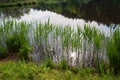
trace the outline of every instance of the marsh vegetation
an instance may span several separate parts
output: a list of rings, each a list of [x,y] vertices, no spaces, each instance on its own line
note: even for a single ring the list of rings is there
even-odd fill
[[[91,67],[95,68],[99,74],[100,73],[107,72],[107,70],[113,71],[114,73],[118,74],[120,70],[119,69],[119,46],[120,48],[119,43],[120,32],[119,25],[117,27],[114,32],[111,32],[111,36],[107,36],[102,32],[93,26],[88,25],[90,24],[85,24],[83,29],[78,26],[77,29],[74,28],[70,26],[59,26],[51,24],[48,22],[44,24],[40,23],[36,23],[36,25],[24,22],[17,22],[14,20],[11,21],[7,20],[2,22],[0,26],[0,57],[2,58],[7,56],[8,55],[13,54],[17,54],[20,60],[24,60],[28,61],[32,59],[34,61],[38,63],[40,63],[45,59],[47,58],[52,60],[53,62],[58,63],[61,61],[64,61],[61,63],[66,64],[73,66],[76,66],[80,68]]]
[[[119,11],[120,7],[119,4],[119,0],[112,0],[108,1],[102,0],[60,0],[46,0],[48,1],[40,0],[25,0],[27,1],[21,0],[0,0],[0,15],[1,19],[0,26],[0,61],[1,59],[0,66],[0,79],[10,79],[14,80],[18,79],[22,79],[39,80],[37,79],[46,80],[52,79],[63,80],[86,80],[90,79],[97,80],[113,80],[120,79],[119,74],[120,76],[120,38]],[[112,23],[116,23],[108,27],[107,28],[105,24],[105,29],[99,29],[103,27],[99,27],[99,21],[103,23],[109,25],[112,21]],[[94,25],[94,22],[88,22],[84,20],[78,19],[71,19],[72,18],[82,18],[88,20],[94,20],[98,21],[98,23]],[[53,12],[59,13],[71,18],[70,19]],[[59,23],[61,23],[57,25],[57,21],[56,19],[60,19]],[[13,61],[9,61],[9,57],[13,58]],[[46,9],[51,11],[40,11]],[[51,22],[54,21],[55,25]],[[108,7],[112,5],[112,8]],[[41,20],[38,18],[44,18]],[[48,21],[44,21],[47,19],[48,17]],[[57,17],[55,20],[54,17]],[[110,13],[114,11],[114,13]],[[108,33],[104,31],[108,31]],[[62,24],[66,23],[65,25]]]

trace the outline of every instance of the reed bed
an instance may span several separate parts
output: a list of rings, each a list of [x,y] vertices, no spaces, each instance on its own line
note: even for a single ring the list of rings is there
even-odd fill
[[[94,27],[90,26],[89,24],[85,24],[84,27],[84,29],[81,29],[79,25],[77,28],[78,29],[75,29],[70,26],[59,26],[51,24],[48,22],[44,24],[40,23],[36,23],[36,25],[35,25],[28,23],[22,22],[18,22],[14,20],[10,20],[12,21],[3,21],[0,26],[0,57],[5,57],[6,55],[13,54],[17,54],[21,60],[30,60],[32,57],[32,60],[38,62],[38,63],[47,58],[49,58],[55,62],[59,62],[63,60],[67,60],[66,61],[69,65],[83,67],[93,67],[95,68],[101,73],[105,67],[104,65],[108,65],[110,64],[112,70],[118,73],[118,71],[116,71],[116,67],[117,69],[120,67],[118,66],[120,57],[119,56],[120,51],[119,53],[120,48],[119,43],[119,39],[120,33],[119,28],[116,28],[115,32],[110,36],[105,36],[105,34],[99,30]]]

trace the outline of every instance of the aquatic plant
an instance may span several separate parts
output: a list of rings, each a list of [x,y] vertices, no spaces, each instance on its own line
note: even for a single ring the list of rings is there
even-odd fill
[[[25,47],[29,47],[30,48],[28,39],[27,35],[29,30],[30,25],[23,22],[19,23],[15,22],[17,21],[11,20],[13,21],[4,21],[4,22],[3,26],[1,23],[2,28],[3,32],[2,30],[1,43],[5,43],[4,44],[0,46],[3,47],[5,46],[6,48],[6,52],[9,54],[19,54],[19,56],[22,54],[18,53],[22,51],[24,53],[25,54],[20,57],[23,57],[21,58],[28,57],[28,55],[24,55],[29,53],[26,52],[26,50],[31,50]]]
[[[115,74],[116,74],[120,73],[120,65],[119,60],[120,62],[120,29],[118,25],[113,34],[108,41],[107,46],[107,53],[109,60],[111,71],[112,69]]]
[[[0,57],[4,57],[10,54],[17,54],[21,60],[29,60],[30,57],[32,57],[32,59],[37,61],[41,60],[41,61],[45,59],[45,58],[49,58],[55,62],[59,62],[61,61],[65,59],[66,61],[65,66],[66,64],[82,67],[93,67],[100,73],[101,73],[102,67],[101,67],[104,62],[108,62],[103,59],[103,56],[107,54],[108,58],[109,58],[110,66],[116,72],[114,73],[119,73],[117,69],[116,71],[116,68],[120,67],[117,65],[119,61],[119,28],[117,28],[113,34],[112,33],[110,37],[106,37],[104,33],[103,33],[93,26],[88,25],[90,24],[85,24],[83,29],[81,29],[79,25],[77,28],[78,29],[75,29],[70,26],[59,26],[51,24],[48,22],[44,24],[40,23],[36,23],[36,25],[28,24],[30,23],[21,22],[17,22],[14,20],[4,20],[0,25],[0,55],[1,53]],[[64,61],[63,61],[63,65],[64,65]]]

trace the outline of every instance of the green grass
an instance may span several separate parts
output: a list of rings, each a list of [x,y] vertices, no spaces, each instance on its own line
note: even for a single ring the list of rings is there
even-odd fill
[[[29,23],[21,22],[17,22],[14,20],[8,21],[10,20],[6,20],[1,23],[0,25],[0,58],[3,58],[9,55],[10,54],[17,54],[20,60],[27,60],[27,61],[31,60],[31,54],[36,54],[36,51],[38,51],[41,56],[40,55],[41,58],[39,59],[43,60],[46,58],[47,58],[45,62],[44,61],[44,66],[49,66],[47,67],[53,68],[52,63],[53,58],[57,53],[58,49],[61,51],[60,55],[57,55],[56,59],[60,65],[61,69],[66,70],[71,63],[71,58],[69,57],[70,53],[70,50],[76,52],[76,54],[82,55],[82,60],[78,59],[81,57],[79,56],[77,56],[77,58],[75,62],[75,66],[80,67],[78,68],[85,67],[94,67],[99,74],[105,73],[109,73],[109,71],[111,71],[110,73],[114,72],[117,74],[119,74],[119,59],[120,61],[119,52],[119,38],[120,34],[119,27],[109,38],[106,36],[100,31],[94,27],[90,26],[89,24],[85,24],[84,27],[84,29],[81,29],[78,25],[78,29],[76,31],[70,26],[61,27],[56,25],[50,24],[48,20],[48,22],[44,24],[38,22],[34,28],[33,25]],[[103,56],[103,55],[107,55],[108,61],[104,61]],[[50,38],[48,37],[52,36],[51,40],[49,40]],[[58,47],[58,46],[61,46],[60,50]],[[54,44],[56,43],[57,45]],[[59,39],[60,37],[60,41]]]
[[[15,21],[4,21],[2,26],[1,24],[0,27],[1,25],[0,29],[1,33],[0,31],[0,41],[1,39],[0,43],[1,51],[0,49],[1,54],[0,52],[1,55],[2,53],[4,58],[4,55],[14,54],[18,54],[20,59],[23,59],[28,60],[29,56],[28,53],[30,52],[32,47],[30,47],[28,40],[27,34],[29,30],[29,26],[30,27],[28,23],[28,27],[26,23],[22,22],[20,24]]]
[[[119,64],[120,58],[120,30],[119,25],[115,30],[115,31],[110,39],[107,44],[107,53],[110,63],[111,71],[112,69],[115,74],[120,74],[120,62]]]
[[[106,74],[101,75],[101,76],[96,73],[95,73],[93,69],[85,68],[87,69],[79,69],[81,70],[77,73],[75,73],[68,69],[63,71],[63,70],[53,68],[51,69],[48,67],[44,67],[40,65],[37,65],[31,62],[27,63],[19,61],[15,62],[11,62],[11,61],[4,62],[0,61],[0,79],[3,80],[9,79],[10,80],[116,80],[120,79],[119,75],[118,77],[109,75],[104,75]]]

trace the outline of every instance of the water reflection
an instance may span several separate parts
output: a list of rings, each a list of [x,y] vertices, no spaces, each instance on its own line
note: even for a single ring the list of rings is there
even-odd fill
[[[120,22],[120,5],[119,7],[120,1],[118,0],[116,1],[117,0],[113,0],[117,3],[115,4],[113,4],[113,2],[106,0],[70,0],[65,2],[51,3],[47,3],[47,4],[43,2],[44,3],[39,3],[39,5],[35,7],[37,8],[35,9],[42,10],[40,9],[45,10],[47,10],[45,9],[59,13],[67,17],[72,18],[82,18],[89,21],[90,19],[91,21],[94,20],[98,22],[105,23],[103,24],[108,24],[108,25],[112,23],[119,24]],[[116,2],[118,1],[118,3]]]
[[[81,19],[73,18],[75,19],[65,17],[65,16],[58,14],[54,12],[48,11],[46,9],[46,11],[31,9],[30,10],[28,13],[25,13],[16,20],[19,21],[24,21],[29,22],[33,24],[34,24],[37,22],[35,21],[43,23],[48,22],[49,18],[50,19],[50,23],[54,24],[55,25],[61,25],[59,26],[63,27],[67,25],[70,25],[72,28],[77,29],[78,24],[82,29],[84,28],[84,24],[87,23],[94,27],[95,27],[102,31],[107,35],[109,35],[110,31],[109,33],[109,28],[108,26],[103,24],[99,24],[95,21],[90,21],[86,22],[85,20]],[[30,44],[34,46],[34,50],[33,50],[31,55],[32,55],[33,60],[39,62],[40,59],[43,58],[44,55],[43,54],[48,50],[48,46],[45,43],[45,42],[44,38],[41,37],[42,48],[46,49],[45,50],[42,54],[42,52],[39,47],[39,45],[37,41],[35,39],[35,35],[33,35],[34,33],[34,29],[31,30],[33,31],[30,31],[29,35],[28,35],[30,39],[29,38]],[[63,58],[61,57],[62,53],[62,38],[59,36],[57,36],[56,41],[54,38],[51,32],[47,38],[48,44],[51,46],[50,51],[51,53],[49,54],[53,54],[54,52],[53,59],[55,61],[56,61]],[[70,49],[69,51],[68,49],[68,53],[70,53],[66,55],[66,51],[64,51],[65,56],[69,55],[71,60],[69,62],[70,64],[75,65],[77,58],[78,55],[80,55],[80,61],[82,61],[82,55],[84,54],[80,53],[82,54],[77,54],[77,51],[74,51]],[[95,48],[90,49],[92,48],[90,46],[86,46],[91,48],[89,48],[91,52],[92,54],[94,50],[93,49]],[[88,60],[89,58],[87,57],[84,59]],[[103,49],[102,53],[106,52]],[[86,51],[86,54],[90,52],[88,51]],[[85,50],[79,50],[82,52]],[[86,40],[81,41],[83,42]],[[43,33],[42,37],[44,35]],[[72,60],[72,64],[71,62]]]
[[[25,14],[22,16],[21,17],[19,20],[20,21],[24,21],[33,23],[37,22],[35,21],[43,23],[48,22],[49,18],[50,19],[50,23],[57,25],[64,26],[69,25],[75,29],[77,29],[78,24],[81,28],[83,28],[85,23],[87,23],[91,25],[92,26],[94,26],[105,33],[107,35],[109,35],[110,31],[109,32],[110,29],[108,28],[111,28],[106,25],[101,23],[102,24],[100,24],[95,21],[90,21],[86,22],[85,20],[81,19],[73,18],[75,19],[65,17],[59,14],[49,11],[45,10],[47,11],[38,10],[30,9],[30,12],[27,14]]]
[[[44,53],[48,52],[49,54],[53,54],[52,59],[53,57],[53,61],[57,62],[61,60],[63,58],[63,54],[64,56],[68,61],[68,64],[73,65],[73,66],[78,64],[76,63],[79,58],[79,60],[81,64],[83,60],[84,59],[82,59],[84,55],[84,49],[80,49],[80,53],[79,55],[76,49],[69,49],[71,48],[67,49],[63,49],[62,40],[62,38],[59,34],[56,38],[53,36],[54,32],[55,31],[53,31],[49,33],[47,33],[47,42],[45,42],[45,40],[43,36],[45,34],[42,34],[42,36],[39,36],[40,42],[41,45],[40,45],[39,45],[38,41],[35,40],[35,35],[32,35],[37,32],[30,31],[29,35],[30,39],[29,38],[30,44],[34,46],[34,49],[31,54],[34,62],[35,60],[38,64],[44,57]],[[18,21],[24,21],[29,22],[33,24],[34,24],[37,22],[35,21],[43,23],[48,22],[49,18],[50,19],[50,23],[54,24],[55,25],[62,25],[59,27],[64,27],[66,25],[70,25],[72,28],[77,29],[78,24],[81,28],[84,28],[84,23],[85,25],[86,21],[82,19],[76,19],[68,18],[56,13],[49,11],[46,10],[46,11],[30,9],[30,12],[27,14],[23,14],[25,15],[20,17],[22,18],[18,19]],[[109,30],[110,30],[108,26],[103,24],[99,24],[95,21],[88,21],[90,22],[86,22],[92,26],[90,27],[95,27],[100,30],[104,32],[105,34],[109,36],[110,34]],[[80,45],[84,46],[84,42],[86,42],[87,47],[86,48],[87,50],[85,52],[86,56],[85,57],[85,62],[84,62],[86,66],[88,65],[87,61],[92,61],[90,60],[89,59],[89,54],[93,53],[94,51],[93,44],[90,44],[90,45],[85,41],[87,40],[81,39],[82,44]],[[106,49],[105,46],[102,46],[102,48],[99,53],[100,54],[99,56],[103,58],[103,59],[107,61],[106,53]],[[42,50],[40,49],[44,49],[45,50]],[[81,57],[78,58],[78,56],[79,56]],[[69,57],[70,59],[66,58]],[[34,30],[34,29],[35,28],[31,29]],[[41,48],[40,46],[41,46],[43,47]],[[48,50],[49,48],[49,52]]]
[[[49,21],[53,24],[65,26],[66,25],[70,25],[76,29],[78,25],[82,27],[80,28],[83,28],[85,23],[86,23],[86,22],[84,19],[72,18],[68,18],[60,14],[58,14],[54,12],[45,10],[45,11],[40,10],[33,8],[27,7],[29,8],[25,7],[27,8],[21,7],[23,8],[19,8],[15,7],[17,8],[1,8],[0,11],[0,19],[2,20],[7,18],[8,19],[14,19],[12,18],[17,19],[20,21],[23,20],[28,22],[32,21],[33,23],[37,21],[43,23],[47,22],[49,18],[51,20]],[[95,26],[102,31],[107,35],[109,35],[109,31],[110,33],[108,26],[104,24],[101,23],[101,24],[95,21],[87,21],[87,24],[88,23],[92,25],[93,26]]]
[[[22,17],[24,14],[29,12],[30,10],[30,8],[23,8],[25,7],[21,8],[23,7],[19,8],[16,7],[12,8],[0,8],[0,18],[3,19],[9,18],[7,19],[11,18],[15,18],[19,19],[21,15]]]
[[[24,14],[28,13],[30,9],[31,8],[39,10],[46,10],[53,11],[55,12],[63,15],[70,18],[80,18],[84,19],[88,21],[92,21],[94,20],[101,23],[105,24],[110,25],[111,23],[118,24],[120,23],[120,8],[119,3],[116,2],[116,5],[112,5],[114,4],[110,1],[109,2],[104,0],[79,0],[81,1],[77,0],[72,0],[66,1],[62,0],[57,2],[51,1],[50,3],[45,1],[41,2],[38,2],[38,5],[32,6],[27,8],[25,7],[20,8],[22,7],[6,8],[0,8],[0,12],[2,17],[1,18],[3,17],[3,14],[5,18],[11,16],[13,18],[19,18]],[[13,0],[16,1],[18,0]],[[119,0],[117,1],[120,2]],[[10,1],[12,0],[8,0]]]

